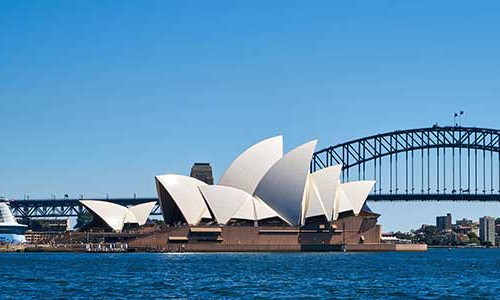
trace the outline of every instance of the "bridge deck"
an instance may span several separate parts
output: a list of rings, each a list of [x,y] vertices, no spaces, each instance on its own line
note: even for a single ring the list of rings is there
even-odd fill
[[[16,217],[31,218],[44,218],[67,217],[72,217],[80,215],[86,212],[85,208],[79,203],[79,199],[60,199],[58,200],[24,200],[10,201],[10,206],[13,212]],[[367,201],[380,202],[417,201],[453,201],[451,202],[462,201],[495,202],[500,202],[500,194],[370,194]],[[108,201],[122,205],[129,206],[159,200],[155,197],[149,197],[147,198],[136,198],[94,199],[97,200]],[[150,215],[161,216],[161,210],[157,204]]]

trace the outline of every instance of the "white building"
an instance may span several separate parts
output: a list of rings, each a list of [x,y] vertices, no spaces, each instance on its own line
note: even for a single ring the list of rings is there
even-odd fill
[[[485,216],[480,218],[479,235],[481,241],[486,242],[490,242],[494,247],[495,243],[495,218],[493,217]]]
[[[187,224],[194,225],[206,223],[228,224],[232,222],[247,222],[255,224],[278,223],[294,226],[304,225],[313,218],[334,221],[344,214],[358,215],[362,209],[375,181],[363,181],[340,184],[341,165],[331,166],[313,173],[309,172],[310,163],[317,141],[313,140],[300,146],[283,155],[283,139],[281,135],[264,140],[252,146],[238,156],[221,177],[218,185],[208,185],[196,179],[187,176],[172,174],[156,176],[156,183],[159,201],[166,224]]]

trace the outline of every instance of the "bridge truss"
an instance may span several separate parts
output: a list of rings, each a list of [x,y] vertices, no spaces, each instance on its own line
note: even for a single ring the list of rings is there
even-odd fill
[[[311,162],[311,172],[337,164],[343,164],[342,182],[372,179],[378,181],[369,199],[373,201],[423,201],[427,200],[450,201],[500,201],[500,130],[470,127],[435,127],[395,131],[354,140],[326,148],[315,153]]]
[[[58,200],[24,200],[10,201],[9,205],[14,215],[19,218],[38,218],[43,219],[47,218],[68,217],[75,217],[84,214],[86,211],[85,207],[79,203],[79,199],[62,199]],[[95,200],[107,201],[126,206],[130,206],[153,201],[157,201],[157,198],[122,198],[110,199],[106,198],[104,199],[92,199]],[[161,211],[158,204],[152,210],[151,215],[161,215]]]

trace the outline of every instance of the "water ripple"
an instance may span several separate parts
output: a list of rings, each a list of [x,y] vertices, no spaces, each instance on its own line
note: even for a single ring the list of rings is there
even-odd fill
[[[48,253],[10,253],[0,254],[1,277],[0,282],[0,299],[202,299],[300,299],[323,298],[370,299],[491,299],[500,293],[500,249],[458,249],[451,251],[432,249],[427,253],[236,253],[214,254],[96,254]]]

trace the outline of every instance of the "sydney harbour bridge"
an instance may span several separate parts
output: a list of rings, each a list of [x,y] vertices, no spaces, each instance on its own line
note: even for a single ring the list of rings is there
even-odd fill
[[[500,130],[474,127],[441,127],[436,125],[432,127],[394,131],[362,138],[331,146],[314,153],[310,167],[312,172],[332,165],[343,164],[343,169],[341,177],[342,182],[373,179],[377,182],[368,199],[370,201],[471,201],[500,202]],[[77,216],[86,211],[79,203],[77,199],[66,199],[12,201],[10,205],[16,217],[27,218],[47,218]],[[92,199],[108,201],[123,205],[133,205],[157,200],[157,198],[134,198],[115,199]],[[162,214],[157,204],[152,213],[154,215]]]

